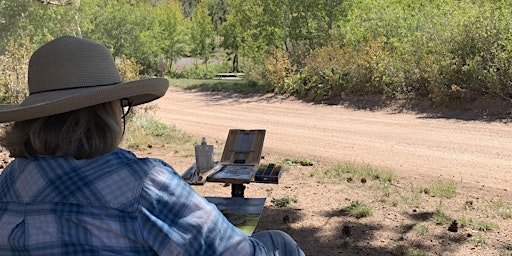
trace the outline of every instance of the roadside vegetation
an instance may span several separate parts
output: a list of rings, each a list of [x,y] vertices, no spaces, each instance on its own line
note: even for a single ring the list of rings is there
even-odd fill
[[[32,51],[49,40],[64,34],[86,37],[103,43],[112,51],[124,81],[161,75],[170,79],[172,85],[187,89],[241,93],[273,93],[294,95],[305,100],[319,102],[332,99],[345,100],[355,96],[376,96],[399,100],[427,100],[434,106],[458,107],[461,103],[491,98],[502,102],[505,109],[512,100],[512,5],[507,1],[494,0],[428,1],[400,1],[366,0],[325,1],[307,0],[282,2],[269,0],[164,0],[144,1],[58,0],[62,5],[43,4],[38,0],[0,0],[0,90],[0,103],[19,103],[26,97],[28,62]],[[396,255],[429,255],[426,249],[416,246],[416,237],[444,241],[451,226],[467,236],[463,239],[449,242],[460,243],[471,242],[475,247],[486,246],[497,232],[509,232],[499,228],[503,221],[512,220],[512,204],[504,199],[485,202],[461,195],[461,184],[453,181],[441,181],[431,184],[404,183],[393,171],[356,163],[341,163],[325,168],[317,168],[314,160],[302,157],[288,157],[282,163],[295,167],[312,168],[310,175],[318,184],[343,184],[360,193],[360,197],[352,198],[334,214],[356,223],[361,223],[385,211],[390,211],[400,219],[401,235],[393,249]],[[156,106],[150,105],[135,108],[128,121],[122,147],[142,150],[164,147],[181,156],[193,156],[193,145],[200,143],[174,126],[161,123],[154,116]],[[298,202],[296,194],[272,198],[271,204],[279,208],[286,208]],[[349,228],[339,239],[344,248],[351,246],[355,239]],[[218,73],[244,73],[244,78],[237,80],[215,79]],[[193,57],[196,61],[192,66],[176,68],[176,61],[183,57]],[[503,255],[512,255],[510,242],[502,248]],[[164,64],[164,70],[157,69],[160,59]]]
[[[106,45],[120,63],[125,59],[132,60],[141,67],[139,74],[143,77],[162,75],[169,78],[212,79],[219,73],[233,72],[244,73],[244,83],[203,83],[200,88],[213,91],[228,89],[243,92],[270,92],[294,95],[307,101],[347,100],[355,96],[378,96],[393,100],[407,100],[414,105],[415,100],[429,101],[432,106],[449,106],[456,109],[462,103],[491,98],[507,105],[512,98],[512,6],[506,1],[451,1],[447,0],[411,2],[372,0],[318,1],[311,0],[289,1],[281,4],[268,0],[163,0],[141,1],[61,0],[52,1],[32,0],[7,1],[1,0],[0,34],[4,40],[0,41],[0,101],[5,103],[18,102],[26,96],[26,80],[22,75],[26,73],[28,58],[34,49],[51,39],[64,34],[71,34],[96,40]],[[189,67],[176,67],[177,60],[183,57],[191,57],[196,61]]]
[[[407,184],[394,174],[393,170],[382,170],[376,167],[360,164],[346,163],[324,168],[313,168],[309,174],[319,183],[346,184],[351,190],[358,191],[355,198],[345,198],[349,201],[347,206],[339,209],[339,216],[356,218],[361,225],[366,222],[362,218],[369,217],[377,213],[382,218],[396,218],[400,223],[401,240],[394,246],[393,251],[399,255],[431,255],[422,241],[426,239],[435,244],[454,243],[460,246],[467,243],[473,246],[487,246],[497,232],[508,232],[500,229],[500,223],[510,218],[511,203],[501,200],[487,202],[480,200],[463,200],[468,196],[466,191],[460,191],[458,182],[441,180],[431,184]],[[341,234],[341,240],[344,248],[350,246],[351,241],[357,241],[357,238]],[[511,255],[510,245],[501,249],[503,255]],[[454,236],[459,238],[452,240]],[[459,233],[460,235],[450,235]],[[462,200],[463,204],[458,203]]]

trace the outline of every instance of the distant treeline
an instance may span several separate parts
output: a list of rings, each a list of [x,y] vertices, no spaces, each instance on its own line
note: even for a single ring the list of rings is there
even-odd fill
[[[0,70],[0,82],[5,90],[11,90],[15,70],[5,64],[26,61],[26,53],[48,40],[63,34],[72,34],[98,41],[108,46],[115,56],[136,60],[145,76],[156,75],[158,59],[165,59],[167,76],[177,75],[172,65],[179,57],[192,56],[206,64],[214,53],[225,52],[230,71],[244,72],[247,79],[266,84],[275,92],[292,94],[315,101],[348,95],[382,95],[392,98],[426,98],[437,104],[456,102],[461,99],[492,96],[508,101],[512,100],[512,6],[508,0],[434,0],[412,1],[368,0],[202,0],[110,0],[72,0],[63,5],[44,4],[37,0],[0,0],[0,51],[3,55]]]

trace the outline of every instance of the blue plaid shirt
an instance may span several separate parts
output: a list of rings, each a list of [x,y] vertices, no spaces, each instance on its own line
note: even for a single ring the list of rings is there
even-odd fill
[[[112,152],[90,160],[76,160],[71,158],[42,156],[29,159],[17,158],[8,166],[0,176],[0,255],[263,255],[267,255],[263,245],[253,238],[246,235],[228,222],[220,212],[192,189],[172,168],[161,160],[148,158],[138,158],[129,151],[117,149]]]

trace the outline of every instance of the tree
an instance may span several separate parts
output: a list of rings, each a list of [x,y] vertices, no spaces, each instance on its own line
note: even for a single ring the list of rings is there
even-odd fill
[[[246,1],[242,0],[228,0],[227,4],[229,12],[226,18],[226,22],[222,24],[221,31],[222,40],[221,45],[228,53],[233,55],[233,65],[232,72],[239,72],[239,59],[242,57],[257,61],[263,54],[267,45],[263,39],[260,20],[263,13],[262,5],[256,0],[250,0]]]
[[[161,5],[160,8],[156,9],[156,16],[159,22],[159,26],[161,29],[161,33],[158,33],[161,51],[166,59],[168,60],[168,66],[171,71],[172,69],[172,64],[184,53],[185,40],[184,21],[185,19],[182,13],[182,8],[180,3],[176,0],[172,0],[165,4]]]
[[[205,5],[202,3],[196,7],[194,14],[192,18],[191,31],[192,55],[201,59],[207,65],[210,55],[213,50],[215,46],[215,34],[212,23]]]
[[[64,34],[71,34],[80,35],[77,18],[78,16],[78,6],[74,4],[60,5],[54,5],[44,4],[40,1],[30,0],[20,0],[14,1],[0,0],[0,35],[2,39],[0,42],[0,53],[4,52],[6,48],[8,40],[23,40],[20,35],[29,37],[35,45],[39,45],[54,37]]]

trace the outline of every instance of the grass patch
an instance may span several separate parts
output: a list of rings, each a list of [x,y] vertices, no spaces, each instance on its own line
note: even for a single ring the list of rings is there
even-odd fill
[[[488,207],[494,210],[499,210],[508,208],[508,207],[507,203],[506,203],[501,200],[497,200],[495,201],[491,201],[487,204],[487,208]]]
[[[457,221],[459,227],[463,228],[467,227],[472,226],[474,222],[472,218],[460,217],[462,218],[458,218]]]
[[[338,182],[347,181],[361,180],[362,178],[370,180],[377,180],[385,182],[392,182],[395,178],[394,172],[381,170],[368,165],[361,165],[346,163],[348,164],[338,164],[324,170],[315,170],[311,175],[317,177],[320,183],[334,183]]]
[[[293,203],[297,203],[297,201],[298,201],[296,196],[284,196],[286,197],[278,198],[272,198],[271,203],[275,206],[281,208],[286,207],[290,204]]]
[[[487,207],[495,211],[501,217],[505,219],[512,218],[512,209],[510,205],[505,202],[501,201],[503,200],[498,200],[496,201],[490,201],[487,205]]]
[[[352,204],[341,211],[345,214],[343,215],[354,217],[359,219],[362,218],[370,216],[374,213],[371,207],[365,204],[358,201],[357,201],[350,203]]]
[[[173,86],[185,89],[197,89],[202,91],[217,92],[228,92],[246,94],[259,94],[266,93],[270,92],[269,88],[265,86],[251,81],[243,80],[226,80],[204,79],[170,79],[170,84]]]
[[[475,245],[483,245],[487,244],[487,239],[481,234],[477,234],[475,235],[471,238],[471,242]]]
[[[307,158],[285,158],[281,161],[284,163],[292,165],[313,166],[316,163],[312,160]]]
[[[450,216],[443,212],[439,210],[438,210],[433,214],[432,219],[433,220],[435,224],[440,225],[445,225],[451,222],[452,218]]]
[[[428,253],[420,249],[416,249],[412,250],[409,254],[409,256],[427,256],[428,254]]]
[[[176,132],[177,128],[174,126],[170,126],[166,124],[152,120],[151,120],[143,126],[144,131],[149,135],[158,137],[162,137],[172,132]]]
[[[418,223],[413,226],[413,230],[417,232],[420,235],[425,235],[429,232],[429,228],[427,224],[423,223]]]
[[[407,254],[409,250],[409,246],[403,243],[399,243],[393,247],[393,252],[394,250],[395,255],[405,255]]]
[[[498,214],[503,218],[505,219],[512,218],[512,209],[501,209],[503,210],[499,210]]]
[[[173,148],[175,152],[179,152],[183,155],[188,156],[194,155],[194,149],[193,145],[198,144],[198,140],[185,134],[174,125],[169,125],[156,121],[153,115],[146,110],[142,111],[139,109],[135,111],[136,114],[130,116],[126,124],[126,131],[120,146],[122,147],[134,149],[139,148],[149,148],[157,146],[163,146]]]
[[[457,196],[457,184],[454,182],[450,182],[446,183],[440,183],[434,184],[429,187],[428,188],[428,194],[436,197],[445,198],[449,199]]]
[[[481,231],[490,231],[495,230],[499,228],[499,226],[497,223],[484,221],[476,221],[473,225],[474,229]]]
[[[499,226],[497,223],[486,221],[475,221],[471,218],[462,217],[457,219],[458,225],[458,226],[462,228],[466,227],[470,227],[475,230],[482,231],[490,231],[495,230],[499,228]]]

